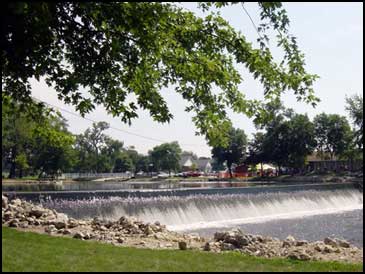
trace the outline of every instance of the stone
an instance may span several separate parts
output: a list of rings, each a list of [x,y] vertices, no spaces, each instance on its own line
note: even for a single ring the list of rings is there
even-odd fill
[[[55,225],[54,226],[58,229],[63,229],[67,227],[68,220],[68,216],[62,213],[56,213],[54,219],[49,220],[49,224]]]
[[[121,244],[124,243],[125,240],[123,238],[119,237],[118,239],[117,237],[117,242]]]
[[[44,213],[45,213],[47,212],[43,209],[39,207],[35,207],[33,208],[32,208],[29,214],[30,216],[34,216],[34,217],[38,218],[42,217]]]
[[[49,226],[45,228],[45,232],[47,233],[51,233],[49,234],[57,232],[57,230],[55,226],[53,225],[49,225]]]
[[[260,243],[264,242],[264,238],[262,236],[258,235],[255,236],[251,239],[256,242],[260,242]]]
[[[92,220],[92,224],[95,225],[100,225],[104,222],[98,217],[96,217]]]
[[[22,201],[21,200],[17,198],[18,199],[15,199],[11,200],[11,204],[16,207],[20,207],[22,203]]]
[[[334,239],[327,237],[324,239],[324,243],[327,245],[329,245],[333,247],[337,247],[338,245],[337,243]]]
[[[226,233],[224,232],[216,232],[214,235],[214,239],[217,241],[223,241],[225,239],[226,235]]]
[[[101,226],[99,229],[101,230],[99,231],[107,231],[108,230],[105,226]]]
[[[211,251],[212,247],[211,248],[211,243],[207,242],[204,246],[203,250],[206,251]]]
[[[65,222],[61,221],[56,221],[53,223],[56,228],[59,229],[65,229],[67,225],[66,224]]]
[[[337,239],[334,240],[337,242],[338,246],[345,248],[350,248],[350,243],[345,240]]]
[[[326,245],[323,250],[323,252],[328,253],[333,253],[334,251],[335,250],[331,247],[327,245]]]
[[[8,198],[6,196],[2,195],[2,207],[3,209],[7,209],[8,207]]]
[[[73,238],[80,239],[84,239],[85,235],[81,232],[76,232],[73,237]]]
[[[187,243],[183,241],[179,241],[181,242],[178,242],[178,246],[180,250],[187,250]]]
[[[28,228],[29,226],[28,222],[24,221],[26,222],[21,222],[19,225],[20,228]]]
[[[314,249],[319,252],[321,252],[323,249],[321,245],[317,244],[314,246]]]
[[[288,237],[284,240],[291,242],[295,242],[297,240],[291,235],[287,236]]]
[[[26,221],[30,224],[33,224],[34,223],[36,219],[32,217],[28,217],[27,219],[26,217]]]
[[[43,223],[39,220],[34,220],[33,224],[36,226],[38,226],[42,224]]]
[[[148,236],[148,235],[152,235],[154,233],[151,227],[149,225],[147,226],[146,227],[144,231],[144,234]]]
[[[9,224],[8,222],[9,227],[19,227],[19,220],[17,219],[13,219],[11,220],[10,220]]]
[[[293,245],[293,242],[285,240],[282,242],[282,247],[289,247]]]
[[[83,239],[87,240],[91,239],[93,235],[91,233],[87,232],[84,234],[84,235]]]
[[[296,244],[294,245],[299,246],[303,246],[308,244],[308,242],[304,240],[300,240],[296,241]]]
[[[295,251],[291,251],[287,256],[287,258],[297,260],[301,260],[306,261],[311,259],[311,257],[305,252],[304,251],[294,250]]]
[[[235,246],[233,244],[227,243],[223,243],[221,247],[221,250],[224,251],[231,251],[235,249]]]
[[[79,226],[79,224],[76,220],[72,219],[69,219],[67,226],[70,228],[74,228],[78,226]]]
[[[64,235],[68,235],[72,234],[72,231],[68,229],[64,229],[63,232]]]
[[[13,212],[9,211],[8,211],[4,213],[4,220],[7,221],[11,219],[13,219],[14,215]]]

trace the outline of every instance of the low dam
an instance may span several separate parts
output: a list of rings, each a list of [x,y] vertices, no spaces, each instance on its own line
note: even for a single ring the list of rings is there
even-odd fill
[[[314,235],[323,236],[317,232],[325,227],[325,236],[333,235],[351,240],[359,244],[359,237],[362,237],[362,229],[363,191],[348,183],[322,184],[311,184],[280,186],[223,188],[202,188],[171,190],[144,190],[78,191],[35,192],[29,193],[23,192],[7,193],[21,198],[42,203],[44,207],[52,208],[76,218],[90,218],[99,217],[106,219],[114,220],[124,216],[133,216],[145,222],[153,222],[158,221],[172,230],[181,231],[195,232],[205,236],[210,236],[216,231],[238,226],[253,233],[260,231],[264,234],[280,237],[285,237],[289,234],[300,235]],[[302,227],[295,227],[301,223]],[[347,228],[346,232],[341,228]]]

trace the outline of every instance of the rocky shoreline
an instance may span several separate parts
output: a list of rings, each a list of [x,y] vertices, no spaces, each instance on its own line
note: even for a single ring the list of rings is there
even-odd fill
[[[358,263],[363,261],[363,249],[353,246],[346,241],[338,239],[326,238],[322,241],[312,242],[297,240],[290,235],[283,241],[275,238],[258,235],[245,234],[241,230],[237,229],[226,232],[216,232],[213,239],[206,239],[193,234],[183,234],[167,230],[165,225],[158,223],[144,223],[133,218],[122,217],[116,221],[107,221],[97,218],[85,220],[78,220],[71,218],[64,214],[18,199],[9,200],[6,196],[2,195],[2,225],[15,228],[24,231],[29,231],[57,236],[70,237],[77,239],[98,241],[115,245],[141,248],[162,249],[199,250],[209,252],[238,252],[255,256],[270,258],[277,257],[301,260],[315,260],[336,261]]]

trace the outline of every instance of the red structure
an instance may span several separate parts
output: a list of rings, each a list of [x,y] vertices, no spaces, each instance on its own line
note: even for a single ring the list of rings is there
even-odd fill
[[[232,168],[232,176],[235,178],[239,178],[248,177],[248,166],[244,164],[236,166],[233,170]],[[226,171],[222,172],[219,173],[218,177],[221,178],[230,178],[230,175],[228,169]]]

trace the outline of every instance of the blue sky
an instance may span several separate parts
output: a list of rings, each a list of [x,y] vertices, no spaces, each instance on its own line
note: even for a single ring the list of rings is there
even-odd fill
[[[282,97],[286,107],[294,108],[298,113],[306,113],[312,118],[320,112],[335,113],[347,116],[345,109],[345,96],[353,94],[362,94],[363,90],[363,3],[336,2],[320,3],[284,3],[290,19],[290,32],[296,36],[301,50],[305,54],[308,72],[320,75],[314,86],[316,95],[322,100],[314,110],[310,105],[296,102],[295,97],[290,94],[286,94]],[[185,103],[181,96],[174,93],[173,89],[165,89],[160,92],[166,100],[175,119],[168,124],[160,124],[152,120],[148,112],[139,111],[139,118],[133,121],[132,127],[124,124],[118,119],[108,115],[102,107],[97,107],[94,112],[85,116],[90,119],[109,122],[111,126],[153,138],[168,141],[178,141],[184,150],[194,151],[199,156],[210,156],[210,147],[206,145],[205,137],[195,135],[195,127],[191,120],[192,115],[184,111]],[[222,16],[238,29],[251,41],[255,41],[258,36],[251,22],[240,5],[234,5],[220,10]],[[146,153],[154,146],[161,143],[130,135],[110,128],[106,133],[111,136],[124,142],[126,146],[134,145],[139,152]],[[57,99],[56,92],[49,88],[43,81],[39,82],[33,80],[32,84],[33,88],[33,96],[56,106],[75,112],[74,107],[64,104]],[[253,79],[244,68],[238,67],[244,80],[241,89],[248,98],[262,98],[262,90],[260,84]],[[251,120],[241,114],[236,114],[229,110],[229,114],[234,126],[245,130],[249,137],[255,130]],[[91,126],[91,122],[66,113],[61,113],[68,121],[71,132],[80,133]],[[257,5],[253,3],[246,3],[245,7],[258,26],[259,21]],[[196,3],[187,2],[179,4],[203,17],[203,12],[198,9]],[[271,43],[274,56],[280,56],[280,52],[275,49],[275,43]]]

